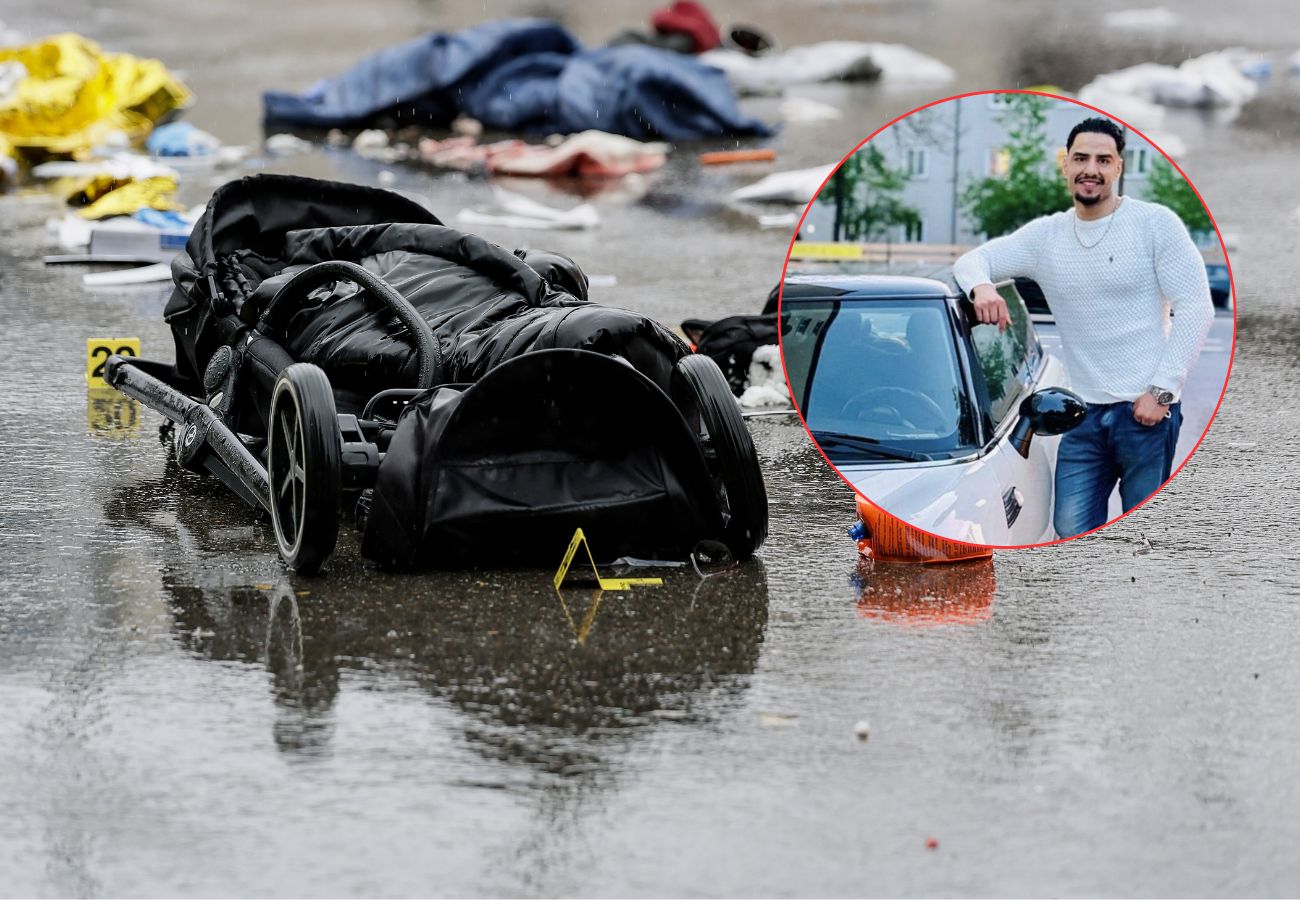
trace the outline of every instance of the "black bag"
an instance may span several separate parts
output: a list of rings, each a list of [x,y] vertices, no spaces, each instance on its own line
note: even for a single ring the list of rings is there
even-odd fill
[[[602,562],[629,555],[684,559],[701,535],[721,532],[720,514],[694,437],[668,395],[628,364],[601,354],[572,350],[537,351],[503,363],[469,387],[441,387],[420,396],[404,410],[378,475],[362,542],[363,555],[397,568],[484,564],[557,565],[577,527],[589,529],[588,542]]]

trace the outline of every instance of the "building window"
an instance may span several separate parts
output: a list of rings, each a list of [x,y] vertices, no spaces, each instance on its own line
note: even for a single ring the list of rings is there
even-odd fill
[[[919,220],[905,226],[904,233],[904,241],[909,242],[923,242],[925,238],[924,220]]]
[[[1004,147],[999,147],[990,149],[989,154],[988,174],[993,177],[1006,177],[1009,172],[1011,160],[1011,156],[1009,150]]]
[[[1008,94],[1004,92],[995,92],[987,95],[989,102],[989,106],[993,108],[1005,108],[1008,103]]]
[[[1125,165],[1124,170],[1126,176],[1133,178],[1144,178],[1148,173],[1152,163],[1151,152],[1146,148],[1131,148],[1125,150],[1124,155]]]
[[[924,179],[928,177],[929,167],[929,148],[909,148],[906,153],[906,162],[908,175],[915,179]]]

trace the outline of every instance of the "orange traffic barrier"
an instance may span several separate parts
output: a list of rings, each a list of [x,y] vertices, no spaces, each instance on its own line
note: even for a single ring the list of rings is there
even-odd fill
[[[714,165],[775,160],[777,155],[775,150],[770,148],[757,149],[710,152],[699,154],[697,158],[700,165]]]
[[[861,527],[857,534],[859,551],[864,555],[878,561],[923,564],[947,563],[992,557],[992,551],[986,547],[949,540],[932,535],[890,515],[859,496],[857,506]]]

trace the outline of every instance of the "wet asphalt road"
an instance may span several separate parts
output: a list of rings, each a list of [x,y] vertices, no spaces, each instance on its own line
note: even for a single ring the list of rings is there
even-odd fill
[[[166,353],[162,290],[86,292],[75,269],[45,269],[47,198],[0,197],[0,326],[10,351],[0,356],[0,786],[0,895],[1067,895],[1294,895],[1300,888],[1298,653],[1296,412],[1300,401],[1294,123],[1256,115],[1240,126],[1175,117],[1190,149],[1182,162],[1225,230],[1235,233],[1240,345],[1225,403],[1205,443],[1175,482],[1137,514],[1088,539],[954,569],[861,568],[843,531],[852,518],[850,492],[828,473],[794,422],[752,419],[772,498],[772,534],[759,562],[707,582],[676,571],[662,588],[557,598],[543,572],[380,575],[359,559],[349,531],[328,578],[302,580],[281,569],[268,528],[202,481],[169,470],[152,414],[117,438],[88,433],[83,341],[90,334],[140,335],[147,352]],[[792,44],[835,36],[904,41],[954,64],[961,77],[950,89],[834,86],[799,91],[850,110],[839,124],[788,127],[775,141],[784,168],[830,162],[885,120],[947,92],[1049,81],[1074,89],[1099,68],[1233,43],[1290,53],[1300,42],[1282,4],[1188,4],[1182,31],[1098,50],[1063,5],[1008,3],[976,6],[952,2],[714,6],[719,18],[759,20]],[[67,0],[37,10],[0,8],[0,19],[30,33],[69,27],[181,68],[199,97],[188,118],[231,142],[255,141],[260,87],[300,87],[386,41],[537,6],[384,2],[377,8],[328,0],[290,12],[225,1],[193,7],[134,0],[109,13]],[[681,151],[663,173],[627,195],[596,197],[604,225],[581,236],[483,232],[508,245],[554,246],[618,282],[594,297],[664,319],[754,311],[778,276],[787,237],[720,205],[720,196],[757,172],[701,173]],[[399,187],[423,193],[448,215],[490,196],[486,184],[394,167]],[[271,164],[276,170],[371,181],[384,166],[326,151]],[[589,42],[645,15],[639,4],[594,10],[552,3]],[[1261,108],[1293,109],[1292,85],[1276,78]],[[212,185],[186,186],[198,203]]]

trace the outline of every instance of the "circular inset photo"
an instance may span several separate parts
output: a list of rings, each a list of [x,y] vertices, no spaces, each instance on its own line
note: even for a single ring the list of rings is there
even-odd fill
[[[872,506],[939,540],[1004,549],[1043,545],[1091,533],[1146,502],[1181,468],[1206,433],[1224,393],[1235,344],[1235,302],[1228,259],[1216,224],[1181,167],[1152,140],[1105,112],[1063,97],[1031,90],[967,94],[920,107],[872,134],[845,157],[804,212],[787,259],[780,300],[782,362],[795,405],[810,435],[830,465]]]

